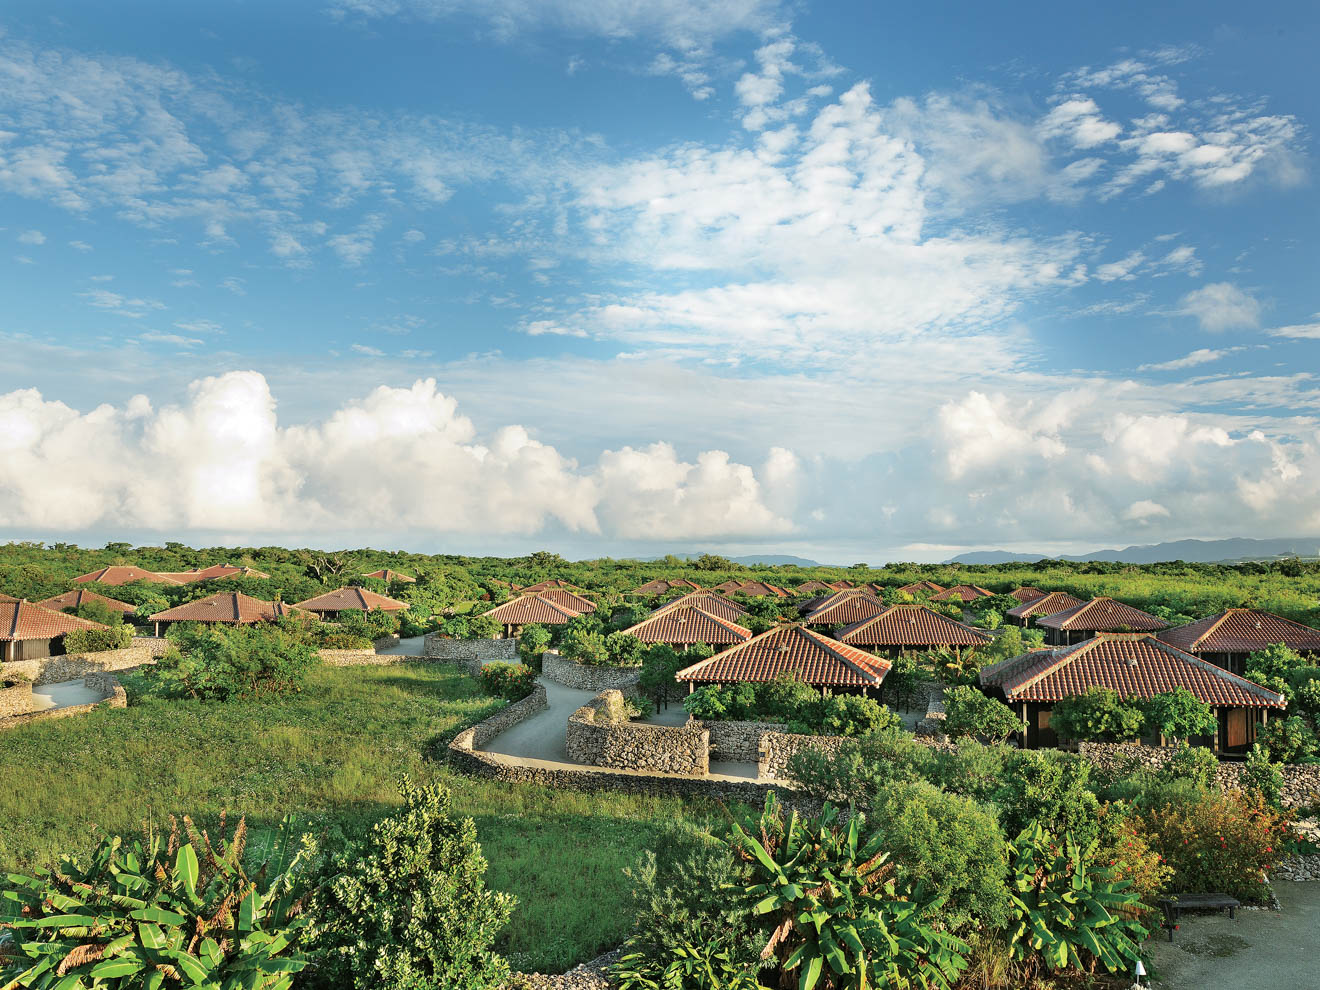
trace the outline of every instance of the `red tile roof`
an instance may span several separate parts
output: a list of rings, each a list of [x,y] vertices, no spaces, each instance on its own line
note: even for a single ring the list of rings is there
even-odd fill
[[[976,585],[958,585],[933,595],[931,601],[948,601],[957,600],[965,602],[984,597],[991,597],[993,593]]]
[[[891,648],[953,646],[978,646],[990,642],[993,636],[950,618],[918,603],[905,603],[890,606],[875,616],[848,626],[839,633],[839,640],[858,646]]]
[[[223,592],[158,612],[149,617],[150,621],[173,622],[211,622],[237,624],[249,624],[261,622],[272,622],[282,617],[300,614],[305,614],[302,609],[282,602],[274,602],[258,599],[236,592]]]
[[[169,577],[181,583],[191,583],[216,579],[237,577],[270,578],[269,574],[255,570],[254,568],[225,563],[213,565],[199,569],[195,568],[184,572],[156,572],[162,576]]]
[[[632,590],[631,594],[647,595],[665,594],[680,587],[694,591],[700,591],[701,587],[696,582],[686,579],[671,580],[667,579],[655,579]]]
[[[544,590],[560,588],[565,589],[571,589],[574,587],[571,583],[564,579],[549,579],[535,584],[524,587],[514,586],[514,590],[527,594],[534,594]]]
[[[772,680],[783,673],[791,673],[806,683],[816,686],[878,686],[891,666],[888,661],[824,636],[799,625],[787,625],[774,628],[678,672],[678,681],[702,683],[760,682]]]
[[[753,635],[750,630],[733,622],[723,619],[696,606],[688,605],[666,609],[623,631],[647,643],[665,643],[679,645],[702,643],[712,646],[724,645],[746,641]]]
[[[81,605],[93,602],[99,603],[114,611],[126,614],[136,612],[135,606],[83,589],[76,589],[35,603],[43,607],[60,611],[75,609]]]
[[[520,596],[483,613],[502,625],[523,625],[532,623],[547,624],[563,624],[582,613],[560,605],[539,595],[532,594]]]
[[[731,580],[716,586],[713,590],[730,594],[738,593],[753,597],[788,597],[789,593],[786,589],[762,581],[744,580]]]
[[[364,577],[380,579],[388,583],[393,582],[416,583],[416,578],[387,568],[383,568],[363,575]]]
[[[1053,629],[1077,631],[1155,631],[1167,628],[1168,624],[1156,617],[1111,598],[1102,596],[1061,612],[1053,613],[1037,619],[1037,625]]]
[[[650,613],[654,616],[678,607],[695,606],[719,618],[738,624],[749,617],[750,613],[740,605],[732,600],[713,592],[702,591],[690,593],[665,604]]]
[[[0,602],[15,602],[20,600],[11,596],[0,594]]]
[[[943,592],[945,589],[940,585],[928,580],[924,580],[902,586],[897,590],[911,595],[922,594],[934,594]]]
[[[839,586],[844,583],[834,584],[830,584],[823,581],[813,579],[805,582],[792,589],[793,594],[801,594],[818,591],[831,592],[845,589]]]
[[[352,610],[363,611],[380,610],[388,612],[400,611],[410,607],[405,603],[376,593],[363,588],[353,587],[345,587],[296,603],[295,607],[312,611],[339,611]]]
[[[537,593],[539,596],[554,602],[561,606],[583,614],[588,614],[594,612],[598,606],[593,601],[566,589],[558,588],[551,588]]]
[[[804,622],[809,625],[850,625],[873,617],[884,611],[886,607],[880,600],[866,591],[849,590],[835,593],[808,612],[804,618]]]
[[[90,583],[95,582],[111,586],[118,586],[135,581],[143,581],[166,584],[180,584],[185,583],[170,576],[127,565],[111,565],[74,578],[74,583]]]
[[[1046,592],[1036,588],[1028,586],[1021,586],[1007,593],[1019,602],[1024,604],[1033,601],[1037,600],[1045,596]]]
[[[1283,696],[1169,645],[1150,634],[1101,634],[1073,646],[1034,651],[981,669],[980,677],[982,685],[1000,688],[1010,701],[1056,702],[1098,686],[1112,689],[1124,698],[1147,698],[1182,686],[1202,701],[1218,707],[1285,707]]]
[[[105,630],[107,626],[22,600],[11,600],[6,602],[0,602],[0,642],[29,640],[50,639],[75,630]]]
[[[1045,616],[1068,610],[1084,604],[1082,600],[1063,592],[1055,592],[1046,593],[1043,597],[1025,602],[1021,605],[1008,610],[1005,614],[1019,619],[1028,619],[1034,616]]]
[[[1320,653],[1320,630],[1261,610],[1248,608],[1233,608],[1207,618],[1161,632],[1158,638],[1182,650],[1194,653],[1240,653],[1253,652],[1281,642],[1295,650]]]

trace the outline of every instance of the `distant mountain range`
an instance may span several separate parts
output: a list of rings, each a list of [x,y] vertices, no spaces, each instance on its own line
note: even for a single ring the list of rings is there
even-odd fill
[[[1009,562],[1034,562],[1041,559],[1056,559],[1081,562],[1092,561],[1106,561],[1142,564],[1177,560],[1212,563],[1251,560],[1265,560],[1294,556],[1315,558],[1320,555],[1320,538],[1255,539],[1235,538],[1219,540],[1182,540],[1149,545],[1136,545],[1121,549],[1104,549],[1081,555],[1055,555],[1040,553],[1017,553],[1005,551],[976,551],[957,555],[944,563],[993,564]]]
[[[735,563],[747,566],[769,566],[792,565],[800,567],[816,567],[821,566],[817,561],[790,555],[752,555],[731,557],[727,559]],[[696,560],[704,554],[696,552],[687,552],[668,555],[646,557],[637,559],[647,562],[662,560],[666,556],[673,556],[681,560]]]

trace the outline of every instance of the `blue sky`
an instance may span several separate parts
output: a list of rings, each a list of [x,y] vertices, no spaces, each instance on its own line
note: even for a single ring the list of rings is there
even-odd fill
[[[517,552],[544,546],[572,554],[781,549],[832,561],[939,558],[968,546],[1067,551],[1183,537],[1320,535],[1316,191],[1313,172],[1319,14],[1312,4],[1109,6],[1082,13],[1052,5],[926,5],[899,15],[870,4],[597,0],[325,0],[301,3],[14,3],[0,15],[0,414],[7,471],[0,485],[0,535],[99,541],[114,536]]]

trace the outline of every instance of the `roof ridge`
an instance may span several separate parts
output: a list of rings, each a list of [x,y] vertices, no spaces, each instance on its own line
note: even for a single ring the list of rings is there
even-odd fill
[[[878,676],[872,671],[866,670],[856,661],[846,654],[839,651],[835,646],[840,646],[852,650],[859,649],[840,642],[813,631],[801,624],[795,624],[790,627],[798,630],[805,634],[860,676],[875,678],[882,681],[883,675]],[[893,664],[887,663],[877,656],[876,663],[885,665],[886,672]]]
[[[1205,670],[1220,679],[1236,685],[1251,693],[1262,695],[1277,699],[1276,703],[1282,706],[1286,703],[1283,695],[1246,678],[1167,643],[1152,634],[1147,634],[1146,638],[1152,640],[1155,647],[1184,662],[1188,662]]]
[[[1224,610],[1216,620],[1207,628],[1205,632],[1193,639],[1190,645],[1194,647],[1214,633],[1217,629],[1227,621],[1231,613],[1239,610],[1231,608]]]

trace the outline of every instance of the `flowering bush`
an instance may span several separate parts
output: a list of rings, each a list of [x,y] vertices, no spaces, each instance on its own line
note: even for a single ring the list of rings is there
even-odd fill
[[[1223,892],[1247,902],[1260,903],[1269,900],[1266,872],[1283,858],[1285,846],[1295,837],[1286,815],[1269,807],[1259,796],[1242,797],[1203,791],[1195,800],[1147,809],[1141,818],[1140,829],[1149,845],[1173,871],[1169,888],[1177,892],[1196,891]]]
[[[535,671],[525,665],[496,662],[485,665],[481,672],[481,681],[483,690],[490,695],[516,701],[526,697],[532,692],[536,678]]]

